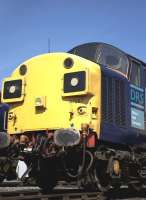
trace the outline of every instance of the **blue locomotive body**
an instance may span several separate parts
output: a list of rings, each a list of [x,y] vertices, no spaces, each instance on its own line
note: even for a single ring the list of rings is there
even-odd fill
[[[101,127],[100,140],[106,142],[117,144],[128,145],[134,145],[144,147],[146,142],[145,111],[146,104],[145,106],[146,70],[146,64],[139,60],[110,45],[102,43],[88,43],[76,47],[69,51],[69,53],[75,54],[97,63],[101,66],[102,77],[101,100],[101,107],[102,111],[101,116]]]
[[[106,141],[118,144],[135,145],[140,145],[144,146],[146,142],[145,118],[145,90],[144,81],[142,81],[140,87],[131,84],[127,77],[123,77],[122,75],[112,71],[104,66],[102,68],[102,79],[103,77],[102,86],[102,91],[104,91],[102,98],[102,112],[101,135],[100,139],[103,141]],[[143,77],[144,71],[143,67],[140,69],[143,71],[142,75]],[[108,94],[109,98],[106,98]],[[141,78],[144,79],[144,77]]]

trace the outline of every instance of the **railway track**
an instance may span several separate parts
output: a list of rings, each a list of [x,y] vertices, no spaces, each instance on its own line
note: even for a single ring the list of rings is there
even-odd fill
[[[126,187],[121,187],[121,189],[117,191],[112,190],[112,189],[108,192],[107,193],[95,192],[84,192],[86,191],[80,189],[75,185],[74,184],[70,185],[64,184],[64,182],[60,182],[60,184],[54,189],[52,193],[46,193],[44,194],[38,187],[34,186],[24,186],[20,184],[20,186],[17,181],[15,186],[15,182],[7,182],[1,187],[0,185],[0,200],[146,200],[146,187],[144,187],[141,191],[136,193],[136,192],[131,191]]]
[[[39,189],[33,190],[29,189],[27,190],[10,191],[8,192],[0,192],[0,200],[98,200],[105,199],[103,200],[107,199],[105,198],[100,194],[102,193],[95,192],[91,192],[75,191],[77,192],[71,191],[57,191],[57,190],[50,194],[43,194]]]
[[[5,191],[2,191],[0,187],[0,200],[146,200],[146,190],[144,189],[143,191],[136,193],[134,193],[125,188],[122,189],[116,192],[111,191],[105,194],[104,194],[100,192],[87,192],[75,189],[56,189],[51,193],[44,194],[39,188],[35,187],[26,187],[28,188],[22,187],[8,187],[8,191],[5,187]]]

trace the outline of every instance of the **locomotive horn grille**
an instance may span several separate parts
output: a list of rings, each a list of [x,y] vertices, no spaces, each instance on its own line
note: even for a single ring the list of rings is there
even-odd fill
[[[73,146],[79,144],[80,140],[80,134],[77,130],[69,128],[67,129],[60,129],[55,131],[54,136],[54,141],[56,145],[61,146]]]

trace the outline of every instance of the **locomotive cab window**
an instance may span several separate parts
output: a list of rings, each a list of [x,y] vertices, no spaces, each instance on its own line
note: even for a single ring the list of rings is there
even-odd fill
[[[133,60],[131,62],[131,71],[130,80],[131,84],[136,85],[134,86],[140,87],[141,83],[141,64],[140,63]]]
[[[129,64],[129,62],[127,57],[125,53],[124,53],[120,50],[110,45],[104,44],[100,44],[98,48],[96,54],[97,63],[101,64],[107,67],[121,72],[126,75],[128,70]]]

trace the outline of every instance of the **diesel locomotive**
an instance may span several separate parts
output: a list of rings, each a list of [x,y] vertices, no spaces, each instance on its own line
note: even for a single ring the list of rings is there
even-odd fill
[[[90,189],[98,189],[102,191],[108,190],[111,186],[115,188],[119,188],[121,184],[126,184],[134,189],[139,190],[146,181],[146,107],[145,103],[146,85],[146,64],[140,60],[126,53],[115,47],[108,44],[95,42],[83,44],[75,47],[66,53],[50,53],[37,56],[25,61],[14,70],[10,77],[3,79],[1,101],[9,106],[8,116],[5,120],[7,121],[7,132],[10,138],[9,152],[13,151],[14,146],[17,149],[18,157],[26,162],[28,168],[22,179],[24,178],[27,173],[36,180],[36,184],[44,190],[52,190],[56,185],[58,180],[64,180],[69,182],[76,181],[79,187]]]

